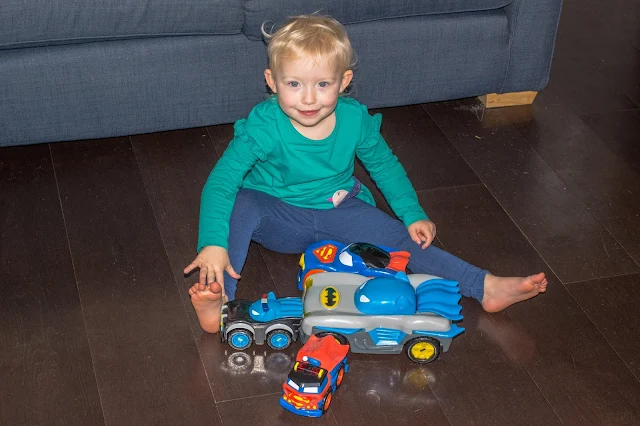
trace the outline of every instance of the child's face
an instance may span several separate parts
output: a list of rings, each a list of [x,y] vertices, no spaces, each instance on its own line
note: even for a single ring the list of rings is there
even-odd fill
[[[278,95],[278,101],[281,108],[291,120],[293,125],[303,134],[317,131],[321,133],[324,126],[333,128],[335,121],[330,119],[336,107],[339,94],[343,92],[352,79],[353,73],[350,69],[343,72],[327,61],[317,61],[302,59],[290,61],[283,61],[273,73],[270,69],[265,70],[265,77],[271,90]]]

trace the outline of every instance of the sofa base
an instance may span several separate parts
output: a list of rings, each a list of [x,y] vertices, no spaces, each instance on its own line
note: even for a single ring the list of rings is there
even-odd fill
[[[498,94],[494,93],[483,95],[478,97],[485,106],[487,108],[493,108],[532,104],[538,92],[534,91],[525,91],[521,92],[517,92]]]
[[[0,146],[112,137],[228,123],[247,116],[255,105],[268,97],[262,73],[268,64],[264,41],[250,41],[244,34],[158,37],[0,50],[0,82],[7,81],[12,84],[0,84]],[[508,64],[509,24],[503,10],[487,11],[382,20],[349,26],[349,34],[358,56],[355,81],[349,95],[371,109],[463,98],[483,93],[499,92],[503,86]]]

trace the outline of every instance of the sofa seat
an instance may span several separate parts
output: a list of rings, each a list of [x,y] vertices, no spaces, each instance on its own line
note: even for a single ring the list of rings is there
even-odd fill
[[[0,49],[57,45],[97,41],[178,35],[224,35],[239,34],[242,30],[244,16],[241,2],[237,0],[155,0],[151,1],[133,0],[67,0],[63,2],[53,2],[49,0],[2,0],[0,11]]]
[[[345,25],[357,55],[356,73],[349,95],[373,109],[490,94],[541,90],[547,83],[562,0],[103,0],[0,0],[0,83],[0,146],[109,137],[229,123],[246,116],[256,104],[268,97],[262,73],[269,64],[260,25],[279,27],[288,16],[317,12],[336,16]]]
[[[312,10],[335,17],[339,21],[346,25],[398,18],[416,17],[420,16],[466,12],[488,11],[503,8],[514,0],[425,0],[421,1],[389,0],[382,1],[378,0],[312,0],[308,1],[290,0],[244,0],[245,20],[243,32],[251,39],[262,39],[261,28],[262,23],[280,23],[287,17],[307,13]]]

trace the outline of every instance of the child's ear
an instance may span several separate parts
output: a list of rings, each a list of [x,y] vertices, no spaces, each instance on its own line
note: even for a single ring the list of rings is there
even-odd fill
[[[353,76],[353,72],[352,70],[348,70],[344,72],[341,83],[339,92],[341,93],[345,90],[352,80]]]
[[[265,79],[267,83],[267,84],[273,93],[277,93],[277,88],[271,70],[267,68],[264,72]]]

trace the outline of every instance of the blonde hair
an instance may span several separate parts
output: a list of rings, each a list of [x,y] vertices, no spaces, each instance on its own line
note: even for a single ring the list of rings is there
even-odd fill
[[[292,17],[280,28],[274,33],[270,34],[265,31],[263,23],[261,30],[268,43],[267,51],[269,60],[269,67],[273,72],[277,72],[277,68],[280,61],[296,60],[303,58],[309,58],[316,61],[323,60],[328,60],[342,72],[353,68],[355,64],[355,55],[345,29],[338,21],[331,17],[315,15],[303,15]]]

